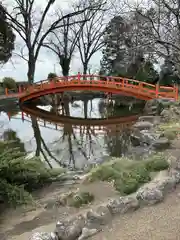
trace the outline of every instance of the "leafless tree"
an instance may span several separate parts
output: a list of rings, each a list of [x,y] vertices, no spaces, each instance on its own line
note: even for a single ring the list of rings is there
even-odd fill
[[[90,60],[94,54],[100,50],[104,46],[103,35],[105,27],[105,19],[106,19],[105,15],[107,10],[107,6],[105,4],[104,7],[100,10],[96,9],[96,10],[89,21],[84,23],[83,29],[80,33],[80,35],[77,40],[77,45],[83,67],[83,74],[86,74],[88,69],[88,65]],[[88,13],[84,12],[84,13],[78,16],[80,21],[87,18]],[[78,35],[78,28],[73,28],[74,35]]]
[[[77,42],[80,36],[80,35],[86,20],[87,22],[88,18],[85,19],[77,25],[76,22],[77,22],[75,18],[71,16],[66,17],[68,18],[62,20],[63,24],[63,27],[52,33],[47,40],[43,45],[45,47],[52,51],[57,57],[62,70],[62,72],[63,76],[67,76],[69,75],[70,65],[72,58],[76,48]],[[72,28],[71,30],[72,22],[74,22],[77,30],[76,35],[72,33]],[[61,19],[63,15],[62,11],[61,10]]]
[[[37,1],[33,0],[12,0],[10,5],[7,6],[7,13],[6,11],[8,21],[11,22],[12,27],[20,37],[22,39],[27,50],[27,57],[22,58],[27,61],[28,65],[28,70],[27,74],[28,80],[31,84],[34,80],[34,77],[36,64],[40,51],[44,42],[49,35],[51,33],[60,28],[64,26],[64,20],[72,17],[76,15],[80,15],[93,8],[96,8],[96,3],[89,5],[85,8],[80,8],[76,11],[73,11],[64,15],[60,17],[59,16],[55,16],[51,13],[54,10],[52,6],[56,0],[50,0],[46,1],[46,5],[42,9],[37,12]],[[47,26],[47,19],[50,12],[52,15],[49,21],[51,22],[49,26]],[[9,10],[12,9],[12,11]]]

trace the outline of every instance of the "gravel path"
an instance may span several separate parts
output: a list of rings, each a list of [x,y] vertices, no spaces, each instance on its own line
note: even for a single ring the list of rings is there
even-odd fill
[[[180,196],[178,196],[180,192],[180,185],[174,192],[168,195],[164,202],[150,207],[146,207],[138,210],[130,214],[126,214],[118,217],[113,220],[112,224],[104,228],[102,232],[89,239],[92,240],[180,240]],[[8,238],[8,240],[28,240],[32,233],[31,231],[18,236],[15,236],[11,238]],[[42,226],[38,229],[34,229],[33,232],[40,231],[46,231],[48,232],[54,230],[54,223]]]
[[[160,204],[153,206],[144,208],[130,214],[127,214],[118,218],[114,219],[111,225],[107,226],[103,231],[91,238],[91,240],[180,240],[180,196],[177,195],[180,193],[180,187],[178,187],[175,192],[169,194],[164,202]]]

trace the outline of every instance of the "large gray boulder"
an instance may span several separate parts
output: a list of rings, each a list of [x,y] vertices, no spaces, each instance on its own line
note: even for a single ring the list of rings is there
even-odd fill
[[[98,228],[102,225],[108,224],[107,223],[111,220],[112,216],[109,210],[106,206],[100,206],[98,207],[94,210],[88,211],[86,217],[86,227],[96,229],[100,229]]]
[[[126,196],[124,197],[120,197],[117,199],[111,200],[108,204],[107,206],[112,214],[114,215],[115,214],[123,214],[129,212],[134,211],[139,208],[139,203],[135,196]]]
[[[169,176],[173,178],[177,185],[178,184],[180,183],[180,171],[176,169],[171,169],[169,172]]]
[[[140,122],[136,122],[133,126],[133,127],[138,129],[141,130],[146,130],[144,129],[148,130],[151,129],[154,125],[151,123],[147,121],[142,121]]]
[[[162,121],[167,122],[171,120],[179,120],[180,114],[180,108],[175,106],[171,106],[171,107],[167,109],[163,109],[160,115],[162,120]]]
[[[150,123],[157,125],[155,124],[159,124],[161,119],[160,120],[160,116],[146,115],[144,116],[140,116],[139,119],[140,123],[141,121],[152,122]]]
[[[157,188],[153,188],[143,187],[144,188],[140,188],[137,192],[137,200],[141,203],[139,204],[146,205],[152,205],[160,202],[164,199],[162,191],[161,191],[158,189]]]
[[[74,240],[80,236],[83,228],[85,227],[85,218],[81,215],[78,216],[66,221],[57,222],[56,226],[55,233],[58,237],[59,239],[64,240]]]
[[[176,185],[176,180],[174,176],[166,176],[161,179],[157,179],[156,181],[156,178],[153,182],[156,186],[158,190],[160,190],[163,194],[164,195],[165,195],[170,192],[171,192],[175,189]]]
[[[159,115],[162,111],[163,109],[168,108],[172,105],[176,104],[175,103],[175,101],[173,100],[168,99],[164,98],[159,98],[161,99],[153,99],[146,102],[144,110],[144,113],[148,115]]]
[[[137,129],[133,131],[130,137],[131,139],[132,145],[135,146],[151,145],[156,140],[160,137],[160,134],[155,133],[153,130],[139,130]]]
[[[146,184],[139,189],[136,193],[136,197],[142,206],[143,205],[152,205],[163,201],[165,195],[169,192],[173,191],[175,188],[176,184],[176,180],[174,176],[164,176],[162,177],[154,179],[152,182]]]
[[[78,239],[79,240],[83,240],[88,238],[96,234],[101,230],[97,229],[90,229],[85,227],[85,228],[82,229],[82,233]]]
[[[51,232],[52,233],[42,232],[38,232],[34,233],[31,237],[30,240],[59,240],[56,234]]]
[[[163,137],[162,137],[158,139],[157,139],[152,143],[152,147],[156,150],[161,150],[169,148],[170,144],[170,142],[167,138]]]

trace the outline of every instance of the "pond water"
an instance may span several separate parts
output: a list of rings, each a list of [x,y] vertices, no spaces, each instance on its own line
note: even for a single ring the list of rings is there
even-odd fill
[[[60,166],[65,166],[74,169],[83,169],[91,165],[105,161],[109,156],[118,157],[126,154],[131,147],[130,135],[132,126],[138,118],[138,114],[141,114],[141,108],[131,107],[118,108],[111,104],[107,106],[104,99],[96,98],[92,100],[67,102],[62,105],[53,105],[26,107],[20,110],[19,108],[11,108],[8,112],[2,111],[0,116],[1,132],[1,139],[15,140],[32,156],[39,156],[46,161],[49,166],[56,168]]]

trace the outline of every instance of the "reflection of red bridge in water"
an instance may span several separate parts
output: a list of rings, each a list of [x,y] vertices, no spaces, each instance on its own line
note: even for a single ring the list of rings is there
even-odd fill
[[[78,118],[59,115],[54,114],[50,112],[40,109],[36,107],[30,108],[23,106],[22,109],[21,116],[20,118],[14,117],[11,116],[11,113],[7,113],[10,120],[13,119],[20,119],[23,121],[31,122],[31,117],[34,117],[39,122],[39,126],[45,127],[49,129],[60,130],[66,125],[66,126],[73,127],[73,129],[80,130],[85,130],[85,129],[99,132],[100,131],[104,131],[119,130],[126,128],[131,125],[138,119],[138,115],[123,117],[112,117],[108,119],[94,119],[96,118],[88,119]],[[48,124],[55,125],[53,126],[48,126]]]
[[[14,95],[15,96],[19,97],[19,102],[22,104],[30,100],[36,99],[40,97],[48,94],[61,93],[68,91],[95,91],[104,92],[136,97],[136,98],[144,100],[148,100],[158,98],[165,98],[177,100],[178,98],[178,87],[174,86],[170,87],[150,84],[143,82],[135,80],[118,77],[103,76],[93,75],[79,75],[81,74],[73,76],[65,77],[58,77],[51,80],[47,80],[36,83],[24,89],[23,88],[19,89],[19,94]],[[6,90],[6,96],[8,93]]]

